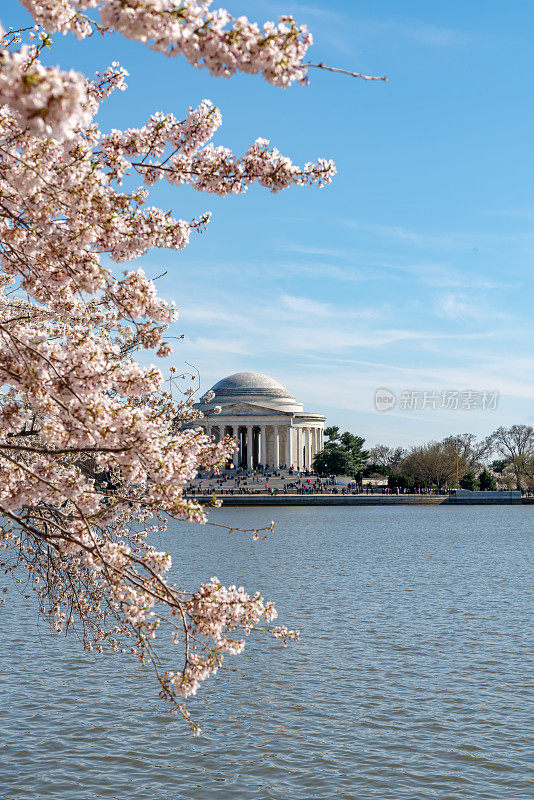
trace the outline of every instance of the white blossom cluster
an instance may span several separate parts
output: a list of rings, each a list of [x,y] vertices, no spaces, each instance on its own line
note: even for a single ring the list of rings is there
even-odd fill
[[[145,185],[150,187],[164,178],[172,185],[189,185],[198,190],[223,196],[244,193],[254,181],[274,192],[288,188],[292,185],[302,186],[315,184],[320,187],[329,184],[336,172],[333,160],[319,159],[315,163],[309,162],[303,168],[293,164],[290,158],[284,156],[265,139],[259,139],[250,146],[242,157],[237,157],[226,147],[213,145],[209,141],[222,122],[219,110],[207,99],[196,110],[190,109],[184,122],[180,122],[171,115],[154,115],[143,128],[114,131],[100,141],[100,159],[102,164],[113,171],[113,175],[119,182],[132,166],[141,176]]]
[[[46,31],[74,32],[80,39],[90,35],[96,22],[81,12],[98,8],[98,25],[106,29],[119,32],[127,38],[148,44],[153,49],[171,56],[184,55],[192,66],[207,68],[212,75],[228,77],[239,71],[252,74],[262,73],[265,79],[274,85],[285,87],[296,81],[305,82],[307,72],[302,60],[314,40],[305,25],[297,26],[290,15],[280,16],[278,23],[266,22],[262,27],[243,16],[235,18],[224,9],[211,10],[212,0],[201,2],[195,0],[45,0],[21,0],[37,21]]]
[[[205,229],[210,215],[184,221],[150,204],[150,187],[160,179],[222,196],[245,191],[254,181],[274,192],[293,186],[328,184],[336,168],[324,158],[300,168],[260,138],[240,157],[210,141],[222,122],[219,110],[206,99],[182,119],[155,112],[143,127],[102,133],[95,119],[101,103],[115,90],[124,91],[127,72],[116,62],[90,79],[41,64],[39,56],[49,30],[86,36],[98,25],[121,32],[172,55],[182,52],[195,66],[206,66],[212,73],[228,75],[238,70],[263,73],[272,83],[285,85],[304,76],[299,64],[310,37],[289,18],[262,29],[223,11],[210,12],[208,3],[165,0],[23,0],[39,26],[30,34],[38,43],[19,47],[19,33],[4,36],[0,48],[0,380],[0,513],[5,523],[0,530],[3,573],[26,570],[38,598],[40,610],[51,618],[57,632],[78,626],[87,651],[128,652],[154,668],[163,698],[198,731],[182,702],[232,654],[242,652],[247,632],[277,617],[273,605],[239,587],[223,587],[215,577],[191,594],[169,582],[170,556],[149,544],[150,533],[165,529],[167,518],[205,524],[208,511],[183,495],[184,487],[202,469],[220,469],[232,455],[236,445],[229,437],[216,444],[198,428],[185,426],[196,417],[193,389],[185,387],[178,399],[158,367],[138,363],[136,350],[152,350],[161,358],[171,354],[165,331],[178,315],[173,303],[159,297],[155,283],[140,269],[128,268],[120,275],[108,263],[130,263],[153,248],[184,249],[193,231]],[[181,669],[161,669],[157,655],[158,634],[168,632],[185,654]],[[145,185],[123,191],[124,176],[139,177]],[[285,643],[298,634],[276,627],[273,633]],[[100,11],[99,23],[83,12]]]
[[[0,105],[6,105],[17,122],[37,136],[53,137],[59,142],[73,138],[76,130],[89,124],[93,115],[87,105],[88,100],[85,81],[81,75],[73,71],[65,72],[55,68],[48,68],[31,58],[32,48],[23,47],[19,52],[10,52],[4,48],[0,50]]]

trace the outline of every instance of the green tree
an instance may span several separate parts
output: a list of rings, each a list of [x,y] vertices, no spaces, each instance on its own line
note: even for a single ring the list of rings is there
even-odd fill
[[[485,491],[495,491],[497,488],[497,484],[495,476],[492,474],[485,468],[479,476],[479,486],[480,490]]]
[[[313,468],[316,473],[322,476],[333,475],[347,475],[351,477],[358,477],[362,475],[369,453],[363,449],[365,441],[362,437],[356,436],[347,431],[341,434],[338,426],[330,426],[325,429],[326,442],[323,450],[316,455],[313,462]]]
[[[479,487],[479,482],[475,474],[472,470],[468,470],[462,477],[459,482],[460,488],[471,491],[476,491]]]
[[[369,457],[369,452],[363,449],[365,443],[365,439],[359,436],[355,436],[349,432],[344,432],[340,438],[341,446],[350,453],[354,464],[355,473],[362,473],[367,461]]]
[[[329,426],[324,429],[324,436],[326,436],[328,440],[327,444],[337,440],[339,440],[340,435],[339,430],[339,426]]]
[[[395,473],[388,476],[388,488],[395,488],[412,490],[415,488],[416,482],[415,478],[411,475],[404,473]]]
[[[340,475],[347,475],[354,476],[352,459],[349,452],[339,449],[325,449],[315,456],[313,463],[313,469],[315,473],[321,476]]]

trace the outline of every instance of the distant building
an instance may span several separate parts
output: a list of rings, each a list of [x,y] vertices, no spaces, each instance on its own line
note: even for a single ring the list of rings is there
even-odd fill
[[[314,455],[323,449],[325,417],[321,414],[305,412],[302,405],[277,381],[263,374],[245,372],[234,374],[222,379],[212,387],[215,397],[207,403],[199,403],[194,406],[202,411],[204,418],[193,423],[201,426],[219,442],[228,434],[239,442],[239,451],[234,454],[233,462],[235,467],[241,466],[249,469],[261,465],[274,468],[291,467],[302,470],[310,469]],[[219,414],[213,413],[216,406],[220,406],[223,411]]]

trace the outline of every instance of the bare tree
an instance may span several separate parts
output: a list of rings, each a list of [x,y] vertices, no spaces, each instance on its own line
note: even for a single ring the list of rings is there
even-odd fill
[[[490,437],[493,446],[506,460],[514,476],[517,490],[521,490],[525,478],[530,476],[534,459],[534,427],[525,425],[514,425],[509,428],[499,427]]]
[[[398,471],[400,464],[407,454],[407,450],[401,447],[390,447],[386,445],[377,445],[369,451],[369,463],[375,465],[389,468],[394,471]]]
[[[494,446],[491,437],[487,437],[479,441],[474,434],[469,433],[465,433],[450,437],[443,441],[454,441],[455,445],[458,449],[459,455],[461,459],[467,461],[473,472],[477,472],[482,466],[483,459],[491,453]]]
[[[437,442],[433,441],[413,448],[402,462],[402,471],[412,475],[422,483],[434,485],[441,489],[447,484],[456,473],[456,448],[444,442]],[[462,467],[466,466],[462,462]]]
[[[490,451],[491,445],[488,439],[478,442],[473,434],[466,433],[455,436],[450,436],[439,442],[430,442],[420,446],[414,447],[400,463],[400,470],[412,475],[419,481],[435,485],[440,489],[451,483],[456,481],[456,475],[460,478],[470,469],[474,471],[479,467],[481,458]]]

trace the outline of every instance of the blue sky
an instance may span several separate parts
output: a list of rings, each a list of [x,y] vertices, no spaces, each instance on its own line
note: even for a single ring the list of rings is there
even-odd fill
[[[188,189],[159,188],[153,201],[185,219],[209,209],[214,214],[208,230],[182,252],[154,251],[141,261],[149,276],[168,270],[159,291],[175,300],[182,314],[174,332],[186,334],[171,358],[180,371],[187,360],[199,369],[205,390],[222,376],[238,371],[262,371],[280,380],[311,410],[325,412],[329,422],[364,436],[369,443],[408,444],[465,431],[483,436],[502,424],[534,423],[534,393],[532,300],[534,248],[534,112],[532,103],[534,3],[518,0],[506,6],[495,0],[417,2],[341,0],[308,3],[232,0],[226,7],[260,21],[285,12],[308,24],[315,37],[312,60],[389,77],[389,83],[371,83],[313,70],[310,86],[279,91],[256,76],[221,80],[115,36],[81,42],[55,35],[50,61],[91,73],[117,59],[130,71],[129,90],[108,100],[99,119],[104,128],[141,125],[154,110],[172,111],[178,116],[207,97],[221,108],[224,122],[215,140],[240,152],[261,135],[299,163],[323,156],[335,159],[339,172],[330,188],[294,189],[273,196],[257,187],[240,197],[220,199]],[[393,391],[500,391],[496,410],[374,410],[374,392],[381,386]],[[0,17],[4,26],[20,24],[27,17],[15,0],[3,0]]]

